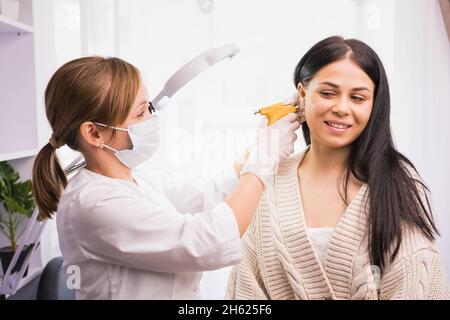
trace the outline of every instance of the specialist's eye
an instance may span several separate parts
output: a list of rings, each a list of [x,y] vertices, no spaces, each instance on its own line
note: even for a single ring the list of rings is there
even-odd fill
[[[146,115],[147,111],[147,109],[146,104],[142,104],[139,109],[140,109],[140,111],[137,116],[137,118],[142,118]]]
[[[137,117],[140,118],[144,117],[145,115],[145,111],[141,112],[140,115],[139,113]]]

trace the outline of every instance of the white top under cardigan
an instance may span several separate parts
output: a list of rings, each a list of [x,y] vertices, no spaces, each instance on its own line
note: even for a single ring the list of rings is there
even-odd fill
[[[70,180],[62,195],[56,215],[60,247],[64,261],[64,270],[73,265],[80,270],[81,286],[76,292],[76,299],[199,299],[199,282],[203,271],[217,269],[240,262],[240,236],[233,212],[223,200],[239,180],[231,166],[224,174],[216,179],[206,180],[201,178],[181,179],[169,173],[151,174],[134,171],[133,175],[138,185],[130,181],[110,178],[83,168]]]
[[[329,227],[321,227],[317,228],[307,228],[307,233],[314,250],[317,255],[322,266],[324,266],[325,259],[328,246],[333,230],[333,228]]]

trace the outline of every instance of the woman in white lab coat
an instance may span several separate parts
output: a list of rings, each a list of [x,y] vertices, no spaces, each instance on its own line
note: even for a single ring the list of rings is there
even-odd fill
[[[33,193],[42,218],[50,218],[56,213],[60,247],[64,260],[64,268],[71,271],[71,282],[77,287],[76,299],[194,299],[199,297],[199,283],[202,271],[217,269],[240,262],[240,239],[251,220],[265,186],[273,176],[279,161],[292,153],[299,123],[295,114],[289,114],[272,126],[261,129],[255,146],[251,149],[247,161],[225,170],[222,177],[206,180],[200,178],[182,179],[168,173],[152,174],[139,174],[135,167],[152,156],[159,143],[158,117],[152,114],[152,108],[138,70],[130,64],[118,58],[86,57],[68,62],[56,71],[45,90],[46,113],[53,132],[50,142],[42,148],[35,161],[33,169]],[[65,144],[84,155],[86,166],[68,181],[56,157],[56,149]]]

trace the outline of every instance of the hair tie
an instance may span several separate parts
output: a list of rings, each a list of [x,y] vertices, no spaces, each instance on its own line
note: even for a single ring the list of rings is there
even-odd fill
[[[54,148],[57,149],[61,147],[61,146],[65,144],[63,143],[56,138],[54,134],[53,132],[52,135],[50,139],[49,140],[50,145]]]

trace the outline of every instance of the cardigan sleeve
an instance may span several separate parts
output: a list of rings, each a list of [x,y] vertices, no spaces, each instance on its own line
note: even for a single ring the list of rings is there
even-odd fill
[[[402,257],[393,263],[384,274],[381,280],[380,295],[380,299],[399,299],[403,300],[414,299],[450,299],[449,289],[442,260],[437,250],[430,248],[424,248],[411,255]]]

